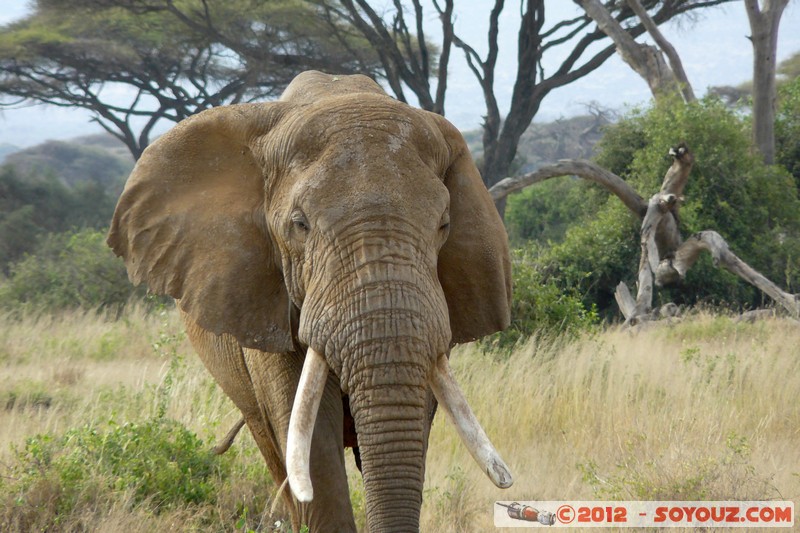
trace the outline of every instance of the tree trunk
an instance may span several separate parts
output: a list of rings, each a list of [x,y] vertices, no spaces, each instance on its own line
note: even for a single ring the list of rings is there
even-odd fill
[[[484,137],[484,162],[480,169],[482,178],[487,188],[491,188],[496,183],[501,180],[510,173],[510,168],[516,153],[517,142],[504,142],[501,140],[489,141],[488,143]],[[503,219],[507,198],[504,196],[495,199],[495,205],[501,217]],[[503,128],[505,133],[506,127]]]
[[[701,231],[683,243],[678,228],[678,208],[682,199],[681,195],[695,158],[685,145],[669,150],[674,160],[664,179],[661,191],[651,198],[642,223],[641,236],[641,255],[639,268],[637,297],[634,304],[625,284],[618,285],[615,297],[629,326],[651,318],[653,284],[660,286],[671,284],[683,278],[704,249],[712,254],[715,266],[720,265],[756,287],[768,295],[795,317],[800,316],[800,302],[796,296],[787,293],[732,253],[724,239],[715,231]]]
[[[744,0],[752,33],[751,40],[753,48],[753,141],[767,164],[773,164],[775,155],[775,139],[774,132],[776,89],[776,61],[778,30],[781,16],[789,0],[763,0],[763,10],[759,6],[758,0]]]

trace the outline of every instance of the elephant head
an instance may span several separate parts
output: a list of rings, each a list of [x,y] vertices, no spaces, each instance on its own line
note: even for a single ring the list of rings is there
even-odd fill
[[[482,468],[499,487],[511,485],[510,474],[484,434],[450,373],[447,359],[451,346],[503,329],[509,323],[510,269],[506,232],[459,132],[443,118],[389,98],[370,78],[306,72],[295,79],[278,102],[236,105],[207,110],[180,123],[150,146],[137,164],[118,203],[107,242],[125,260],[131,280],[177,299],[183,312],[205,331],[234,337],[240,346],[272,354],[306,352],[287,430],[284,461],[292,493],[299,502],[313,502],[315,482],[308,467],[317,410],[330,372],[347,398],[358,438],[370,531],[418,529],[430,413],[428,395],[432,391]]]

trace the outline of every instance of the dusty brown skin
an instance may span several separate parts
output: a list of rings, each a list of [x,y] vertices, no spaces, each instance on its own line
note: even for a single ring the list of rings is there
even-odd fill
[[[315,497],[304,505],[285,492],[295,525],[308,524],[312,531],[355,531],[346,480],[343,445],[343,397],[353,416],[362,463],[370,531],[418,531],[425,457],[433,399],[427,382],[437,359],[453,346],[505,328],[509,322],[510,278],[506,233],[459,132],[442,117],[410,107],[387,96],[373,81],[361,76],[336,77],[309,71],[295,78],[279,102],[214,108],[182,122],[147,149],[129,179],[115,212],[108,243],[126,262],[131,280],[178,299],[190,339],[209,371],[242,412],[276,482],[284,480],[287,430],[306,346],[324,355],[330,369],[313,435],[310,465]]]

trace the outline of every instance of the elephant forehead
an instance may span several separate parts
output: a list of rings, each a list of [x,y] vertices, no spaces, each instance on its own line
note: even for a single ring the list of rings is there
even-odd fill
[[[329,158],[339,158],[342,162],[360,159],[365,160],[380,156],[404,165],[408,158],[418,158],[438,168],[444,165],[448,158],[447,145],[441,132],[422,112],[386,96],[361,94],[340,96],[323,100],[299,112],[296,125],[293,129],[294,144],[297,156],[315,159],[324,155]]]
[[[341,218],[352,219],[356,212],[370,217],[378,216],[388,219],[402,219],[413,220],[420,217],[431,218],[431,224],[436,224],[440,215],[448,205],[449,195],[442,181],[430,168],[418,161],[401,164],[389,157],[363,157],[350,151],[350,157],[337,155],[320,159],[296,184],[296,192],[308,210],[322,216],[332,223]]]

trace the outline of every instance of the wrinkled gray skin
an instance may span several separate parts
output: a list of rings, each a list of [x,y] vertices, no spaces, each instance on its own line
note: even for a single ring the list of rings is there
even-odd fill
[[[344,439],[352,440],[343,406],[349,406],[355,425],[365,487],[369,531],[418,531],[427,441],[434,403],[428,383],[434,362],[453,345],[505,328],[509,319],[510,279],[506,233],[459,133],[441,117],[395,102],[368,78],[307,72],[295,79],[278,102],[216,108],[187,119],[148,148],[131,175],[116,210],[108,242],[125,259],[131,280],[178,299],[190,341],[215,379],[242,412],[276,482],[284,481],[288,423],[306,346],[324,355],[330,370],[314,431],[311,452],[312,502],[300,505],[287,489],[283,495],[292,512],[295,531],[301,522],[314,531],[355,531],[344,466]]]

